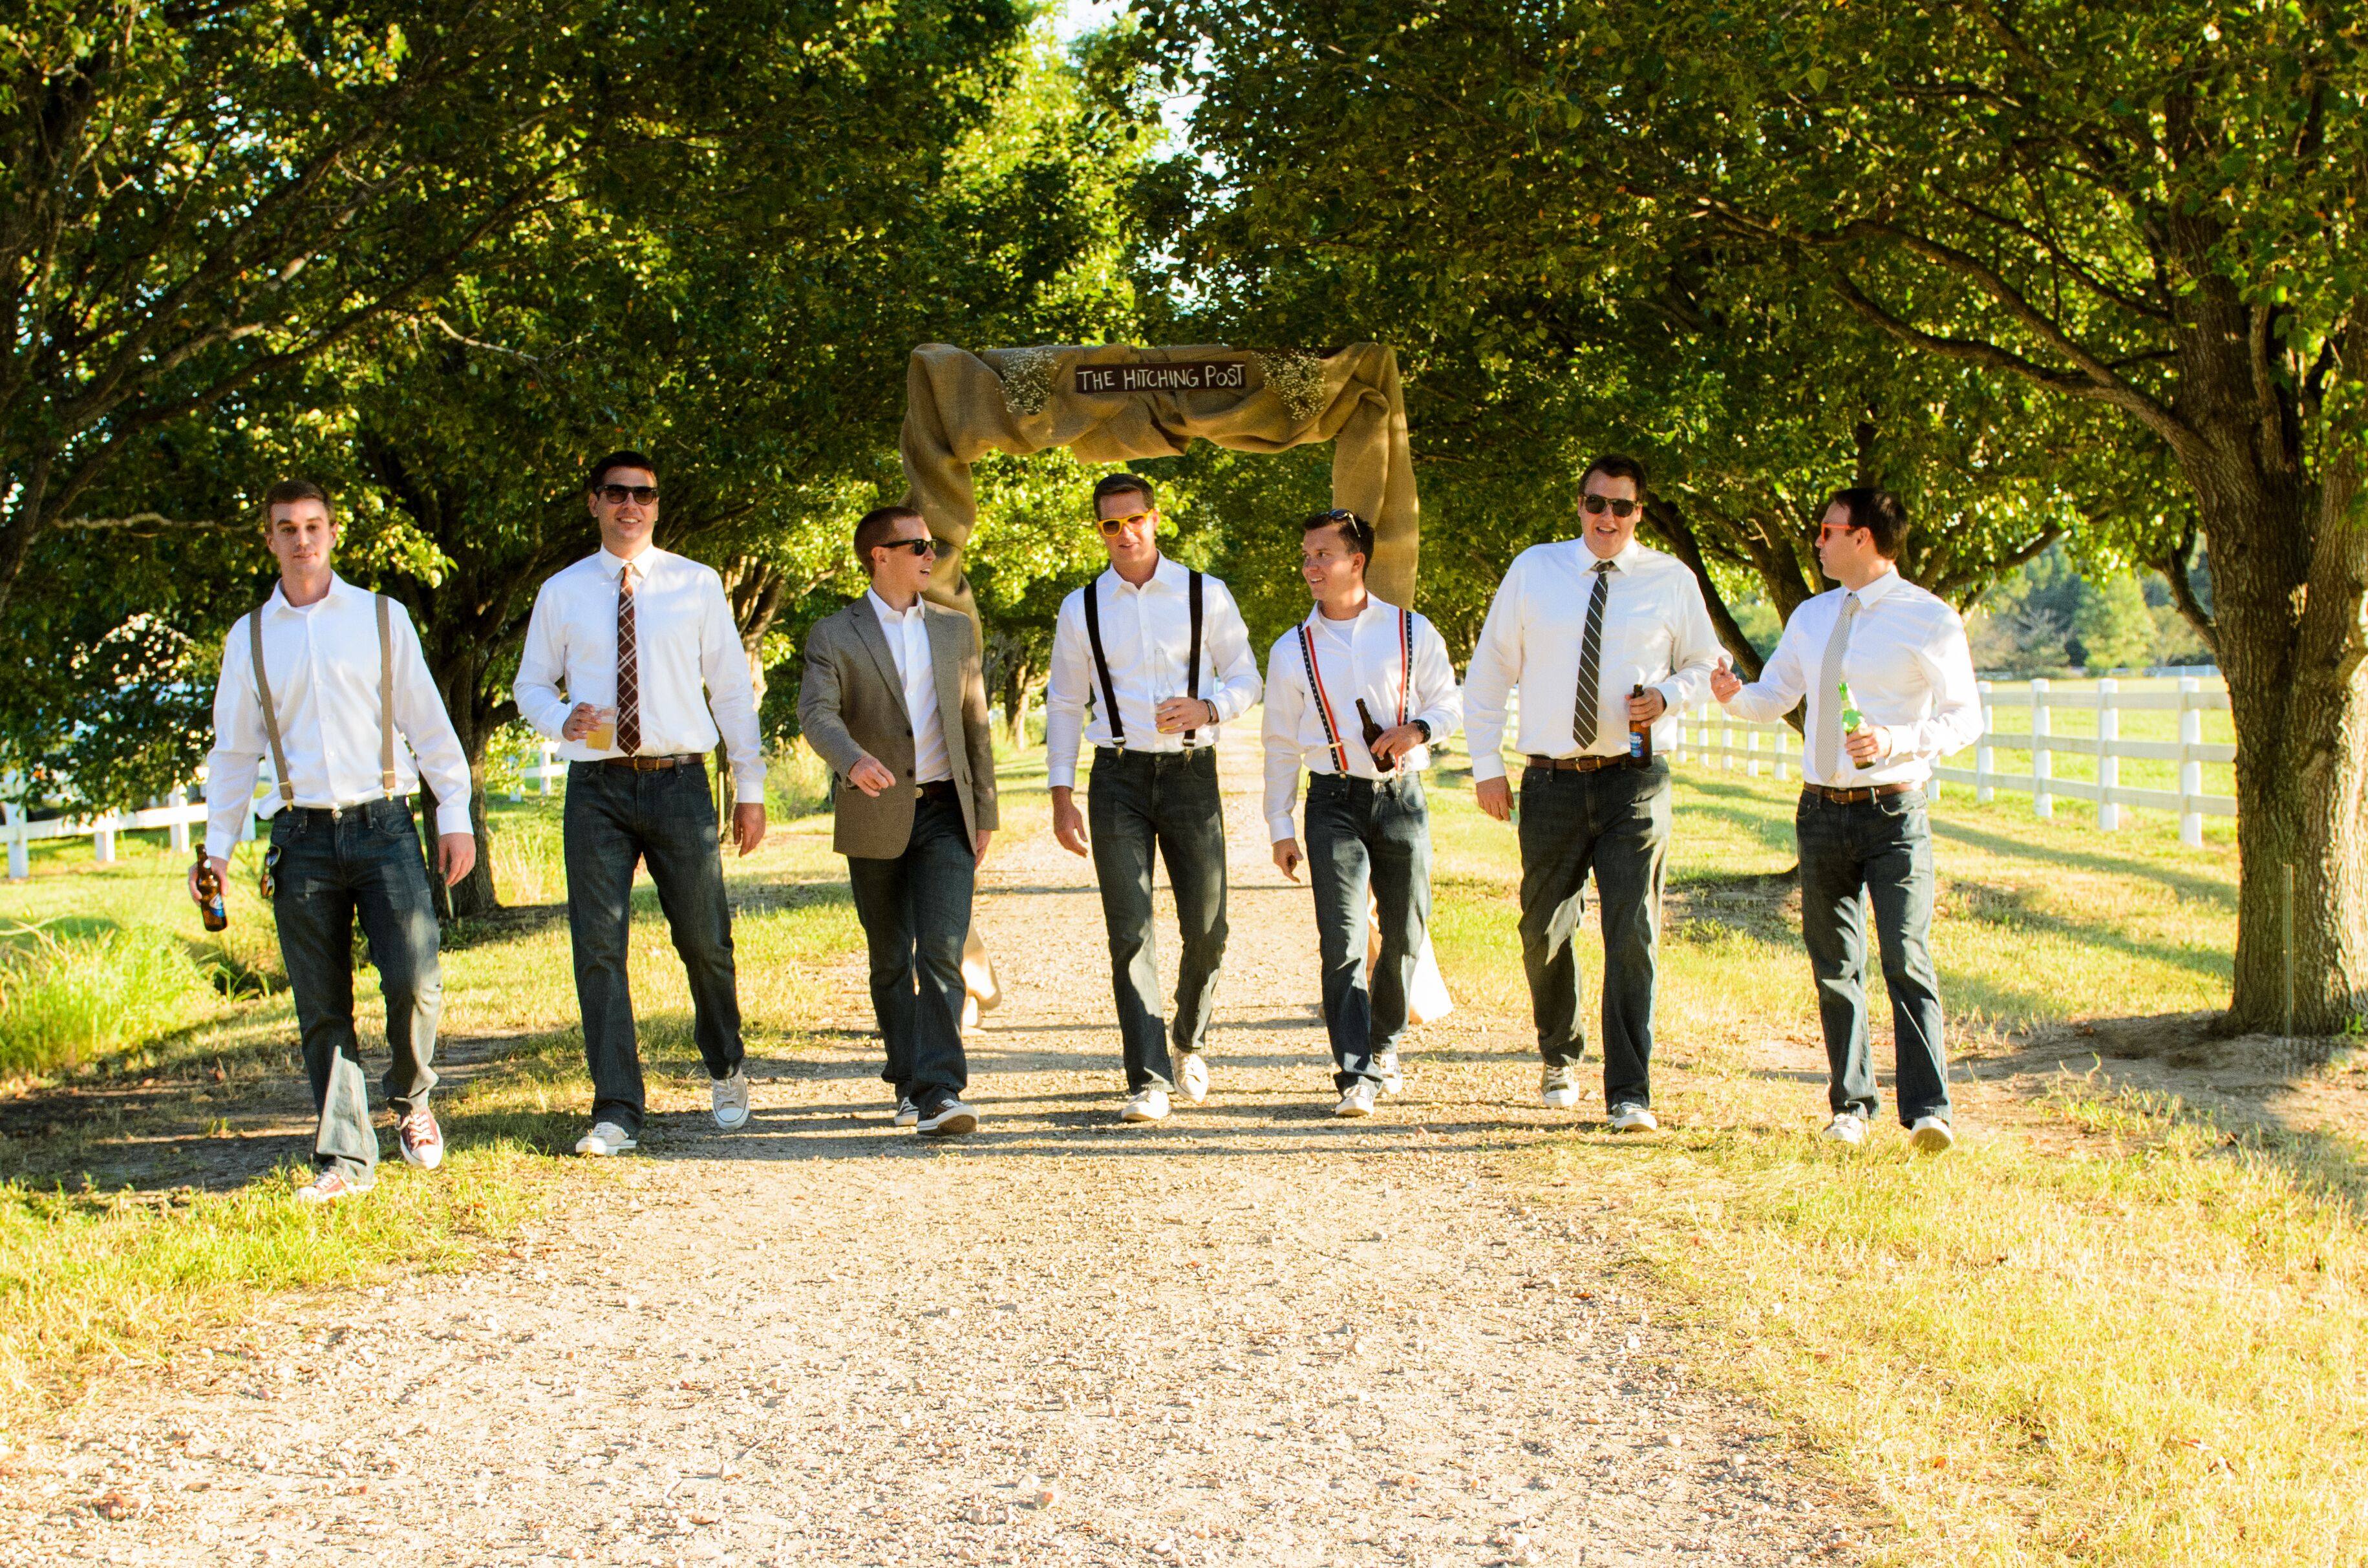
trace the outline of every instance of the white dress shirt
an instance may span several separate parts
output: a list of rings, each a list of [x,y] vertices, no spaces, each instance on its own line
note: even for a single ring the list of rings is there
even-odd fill
[[[1580,755],[1574,719],[1583,641],[1598,558],[1581,540],[1532,546],[1518,556],[1497,590],[1465,675],[1464,695],[1467,733],[1475,783],[1505,776],[1502,748],[1510,693],[1520,690],[1518,752],[1560,758]],[[1677,709],[1708,697],[1709,676],[1722,651],[1693,574],[1677,559],[1632,540],[1612,560],[1600,633],[1597,735],[1587,755],[1621,756],[1629,750],[1628,699],[1639,683],[1660,693],[1668,709],[1652,728],[1656,754],[1677,743]]]
[[[261,609],[264,657],[296,806],[339,809],[382,798],[380,642],[373,593],[334,577],[329,594],[308,607],[290,606],[278,586]],[[472,778],[466,758],[426,664],[416,631],[402,604],[390,602],[389,634],[394,677],[397,795],[416,790],[423,771],[436,797],[438,834],[471,833]],[[208,758],[206,853],[225,859],[243,834],[248,809],[268,819],[284,803],[278,790],[256,801],[254,790],[269,745],[253,670],[248,617],[241,617],[226,637],[214,708],[215,744]]]
[[[1389,777],[1366,749],[1357,703],[1360,697],[1383,730],[1397,726],[1402,699],[1406,719],[1425,721],[1435,741],[1452,735],[1463,722],[1463,701],[1443,640],[1425,617],[1414,615],[1410,672],[1402,644],[1400,608],[1370,597],[1363,611],[1348,620],[1332,620],[1315,608],[1305,624],[1313,629],[1315,663],[1350,776],[1369,779]],[[1271,843],[1293,837],[1299,771],[1326,774],[1338,772],[1309,682],[1297,628],[1277,640],[1270,653],[1264,689],[1265,811]],[[1430,765],[1428,746],[1406,754],[1404,770],[1419,773]]]
[[[1159,733],[1155,714],[1161,700],[1189,695],[1212,703],[1219,724],[1197,727],[1194,745],[1214,744],[1220,724],[1241,715],[1259,699],[1260,681],[1246,625],[1227,587],[1215,577],[1203,575],[1203,631],[1198,688],[1187,691],[1190,626],[1187,567],[1163,556],[1143,586],[1127,584],[1112,568],[1064,599],[1057,614],[1047,693],[1048,785],[1074,787],[1080,738],[1098,747],[1113,744],[1084,619],[1083,595],[1098,593],[1102,642],[1118,702],[1126,750],[1173,753],[1184,749],[1183,733]]]
[[[1858,769],[1844,753],[1833,778],[1818,777],[1813,745],[1804,749],[1803,775],[1811,782],[1843,789],[1929,781],[1934,761],[1974,743],[1984,729],[1977,687],[1961,617],[1949,604],[1901,577],[1894,568],[1856,591],[1860,606],[1842,659],[1842,674],[1864,719],[1889,731],[1892,752],[1870,768]],[[1795,609],[1759,680],[1747,685],[1725,706],[1736,716],[1759,722],[1781,718],[1805,697],[1804,733],[1813,737],[1827,704],[1838,700],[1838,690],[1822,689],[1819,676],[1827,647],[1849,591],[1839,587],[1804,601]]]
[[[620,572],[634,571],[635,643],[639,674],[640,756],[706,754],[722,739],[727,746],[737,800],[761,801],[765,770],[748,660],[718,575],[712,568],[653,547],[628,563],[605,549],[556,573],[541,586],[530,620],[513,691],[521,715],[537,732],[560,742],[559,752],[570,761],[601,761],[620,754],[562,738],[563,728],[576,703],[608,707],[617,702],[617,607]]]
[[[951,780],[952,771],[938,701],[933,663],[922,602],[916,597],[913,605],[901,613],[891,607],[874,590],[867,589],[866,597],[879,620],[898,674],[915,743],[915,781],[921,783]]]

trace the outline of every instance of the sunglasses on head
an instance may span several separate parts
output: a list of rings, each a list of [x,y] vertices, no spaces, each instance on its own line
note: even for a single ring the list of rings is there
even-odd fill
[[[659,497],[660,492],[656,486],[629,486],[614,483],[602,485],[597,493],[601,499],[612,505],[621,505],[629,501],[646,506],[655,503]]]
[[[876,548],[893,551],[906,551],[916,557],[934,555],[937,546],[933,537],[925,537],[918,539],[894,540]]]
[[[1112,537],[1123,529],[1143,525],[1153,518],[1154,513],[1148,510],[1127,514],[1120,517],[1099,519],[1099,527],[1104,535]]]
[[[1588,515],[1600,515],[1608,510],[1616,519],[1625,519],[1637,511],[1640,504],[1636,501],[1623,498],[1610,498],[1594,493],[1583,496],[1583,508]]]

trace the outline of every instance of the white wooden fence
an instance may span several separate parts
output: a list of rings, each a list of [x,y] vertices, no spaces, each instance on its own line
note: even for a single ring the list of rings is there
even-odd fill
[[[1979,682],[1986,728],[1974,750],[1973,767],[1938,766],[1931,792],[1937,796],[1945,783],[1971,786],[1978,801],[1988,802],[1998,790],[2031,794],[2036,817],[2052,818],[2057,794],[2096,802],[2096,826],[2109,832],[2124,825],[2126,809],[2139,807],[2177,812],[2182,842],[2201,846],[2203,816],[2236,816],[2234,798],[2203,792],[2203,767],[2234,761],[2235,745],[2202,740],[2203,713],[2229,707],[2224,682],[2182,676],[2174,690],[2124,691],[2114,678],[2099,679],[2093,691],[2055,692],[2046,679],[2032,679],[2026,691]],[[1765,768],[1780,780],[1800,773],[1801,738],[1782,722],[1751,723],[1731,717],[1714,702],[1680,711],[1680,740],[1671,758],[1760,778]],[[2120,715],[2134,710],[2176,712],[2180,737],[2173,742],[2123,738]],[[2123,759],[2174,762],[2179,767],[2179,788],[2169,790],[2123,786],[2119,778]],[[2053,760],[2057,753],[2097,758],[2095,780],[2055,778]],[[2074,710],[2096,715],[2095,735],[2055,734],[2051,715]],[[1994,760],[1997,750],[2030,752],[2030,773],[1999,773]],[[2030,732],[1997,730],[1997,713],[2027,703]]]

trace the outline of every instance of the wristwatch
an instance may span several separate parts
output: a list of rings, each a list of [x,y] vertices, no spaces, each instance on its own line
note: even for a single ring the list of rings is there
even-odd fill
[[[1432,730],[1427,721],[1420,718],[1416,718],[1409,721],[1410,725],[1420,731],[1424,745],[1428,745],[1432,741]]]

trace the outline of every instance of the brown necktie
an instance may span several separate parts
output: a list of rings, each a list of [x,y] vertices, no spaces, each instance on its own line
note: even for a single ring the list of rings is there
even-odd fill
[[[632,567],[620,569],[617,615],[617,708],[616,739],[620,752],[629,756],[638,753],[641,743],[637,642]]]

